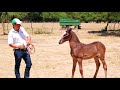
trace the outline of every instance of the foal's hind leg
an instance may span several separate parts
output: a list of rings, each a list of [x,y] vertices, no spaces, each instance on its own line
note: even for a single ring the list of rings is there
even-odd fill
[[[96,65],[96,71],[93,78],[96,78],[97,74],[99,70],[100,65],[99,58],[97,57],[94,58]]]
[[[104,55],[103,57],[100,57],[101,62],[102,62],[105,74],[105,78],[107,78],[107,65],[104,59]]]

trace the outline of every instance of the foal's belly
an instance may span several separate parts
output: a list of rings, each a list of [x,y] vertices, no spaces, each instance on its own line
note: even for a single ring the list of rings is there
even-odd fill
[[[92,56],[88,55],[85,55],[81,58],[84,59],[90,59],[95,57],[91,55]]]
[[[89,59],[93,58],[100,55],[98,54],[100,53],[95,52],[95,53],[88,54],[84,54],[82,58],[85,59]]]
[[[95,46],[87,47],[87,45],[83,47],[82,50],[81,50],[78,52],[82,54],[82,58],[85,59],[90,59],[95,57],[99,55],[98,53],[99,53],[96,48]]]
[[[99,57],[100,56],[98,52],[93,52],[95,53],[79,53],[77,54],[73,53],[73,56],[76,57],[84,59],[89,59],[93,58],[97,56]]]

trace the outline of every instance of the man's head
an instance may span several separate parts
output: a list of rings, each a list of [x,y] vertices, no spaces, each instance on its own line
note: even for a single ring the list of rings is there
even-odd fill
[[[18,18],[14,18],[12,21],[13,28],[17,31],[18,31],[21,25],[22,21],[21,22]]]
[[[19,24],[23,23],[17,18],[14,18],[12,21],[12,25]]]

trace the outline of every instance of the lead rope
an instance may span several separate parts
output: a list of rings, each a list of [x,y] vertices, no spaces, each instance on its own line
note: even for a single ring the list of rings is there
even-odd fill
[[[35,48],[33,44],[29,44],[31,45],[27,46],[27,49],[28,53],[33,54],[35,53]]]
[[[34,54],[35,52],[35,48],[33,44],[30,44],[27,48],[28,53],[30,54]],[[34,70],[36,74],[37,78],[39,78],[37,73],[35,69],[34,68],[33,66],[33,68]]]

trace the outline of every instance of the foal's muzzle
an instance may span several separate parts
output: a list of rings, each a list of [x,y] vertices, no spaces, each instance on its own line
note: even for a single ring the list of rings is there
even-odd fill
[[[59,44],[61,44],[61,40],[59,40]]]
[[[63,39],[60,39],[59,42],[59,44],[63,44],[64,40],[63,42]]]

